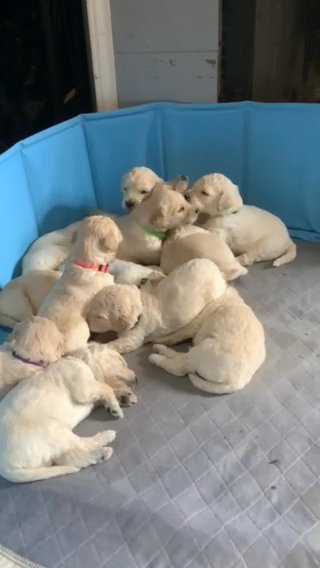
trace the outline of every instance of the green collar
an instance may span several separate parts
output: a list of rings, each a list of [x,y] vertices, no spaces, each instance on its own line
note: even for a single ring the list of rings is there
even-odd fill
[[[158,230],[150,226],[144,226],[142,227],[145,232],[157,238],[162,241],[165,237],[166,235],[166,231]]]

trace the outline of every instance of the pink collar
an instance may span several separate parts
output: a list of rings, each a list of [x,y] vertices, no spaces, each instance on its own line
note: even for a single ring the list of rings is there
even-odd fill
[[[12,351],[12,356],[22,362],[33,365],[39,367],[44,368],[48,367],[49,364],[42,360],[37,361],[31,360],[33,359],[26,358],[20,355],[15,351]]]
[[[88,264],[79,260],[74,260],[73,263],[75,265],[83,268],[88,269],[94,270],[99,272],[106,273],[109,271],[109,268],[107,264],[106,265],[102,264]]]

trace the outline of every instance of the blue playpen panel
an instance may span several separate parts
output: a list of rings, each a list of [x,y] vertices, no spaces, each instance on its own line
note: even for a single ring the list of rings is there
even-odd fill
[[[238,103],[214,105],[184,105],[163,103],[111,112],[81,116],[44,131],[18,144],[0,157],[1,209],[0,238],[0,285],[4,285],[18,271],[21,257],[37,236],[80,218],[86,211],[98,207],[114,213],[121,213],[121,198],[119,190],[122,175],[135,165],[149,166],[167,179],[183,173],[192,180],[213,170],[222,172],[238,183],[245,202],[263,207],[279,215],[287,224],[293,237],[297,237],[312,241],[320,240],[320,105]]]

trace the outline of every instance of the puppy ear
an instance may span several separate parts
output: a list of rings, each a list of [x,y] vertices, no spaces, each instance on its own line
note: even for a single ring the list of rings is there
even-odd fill
[[[189,183],[189,179],[187,176],[181,175],[167,183],[171,185],[173,190],[183,194],[188,188]]]
[[[224,189],[218,201],[217,208],[218,211],[224,213],[229,213],[236,212],[243,204],[242,198],[241,198],[238,187],[234,186],[231,191],[229,188]]]
[[[99,243],[101,248],[102,249],[110,251],[115,252],[117,251],[120,244],[123,239],[122,235],[118,227],[117,227],[113,221],[109,228],[107,227],[103,236],[99,239]]]
[[[166,213],[166,209],[168,209],[163,205],[165,204],[160,204],[156,210],[154,212],[150,220],[150,222],[151,226],[155,228],[160,230],[166,228],[165,222],[167,217]]]

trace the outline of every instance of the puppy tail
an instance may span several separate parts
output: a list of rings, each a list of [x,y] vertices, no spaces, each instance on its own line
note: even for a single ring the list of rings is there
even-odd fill
[[[78,472],[80,468],[73,466],[59,466],[44,467],[33,469],[14,469],[1,472],[2,477],[11,482],[16,483],[21,483],[37,481],[43,480],[51,478],[70,474]]]
[[[202,378],[197,374],[193,373],[189,373],[188,375],[191,382],[195,387],[210,394],[218,394],[216,395],[228,394],[238,390],[234,385],[224,383],[220,383],[208,381]]]
[[[295,259],[296,255],[296,245],[295,243],[291,241],[289,246],[286,252],[272,263],[274,267],[278,267],[282,265],[290,262]]]

